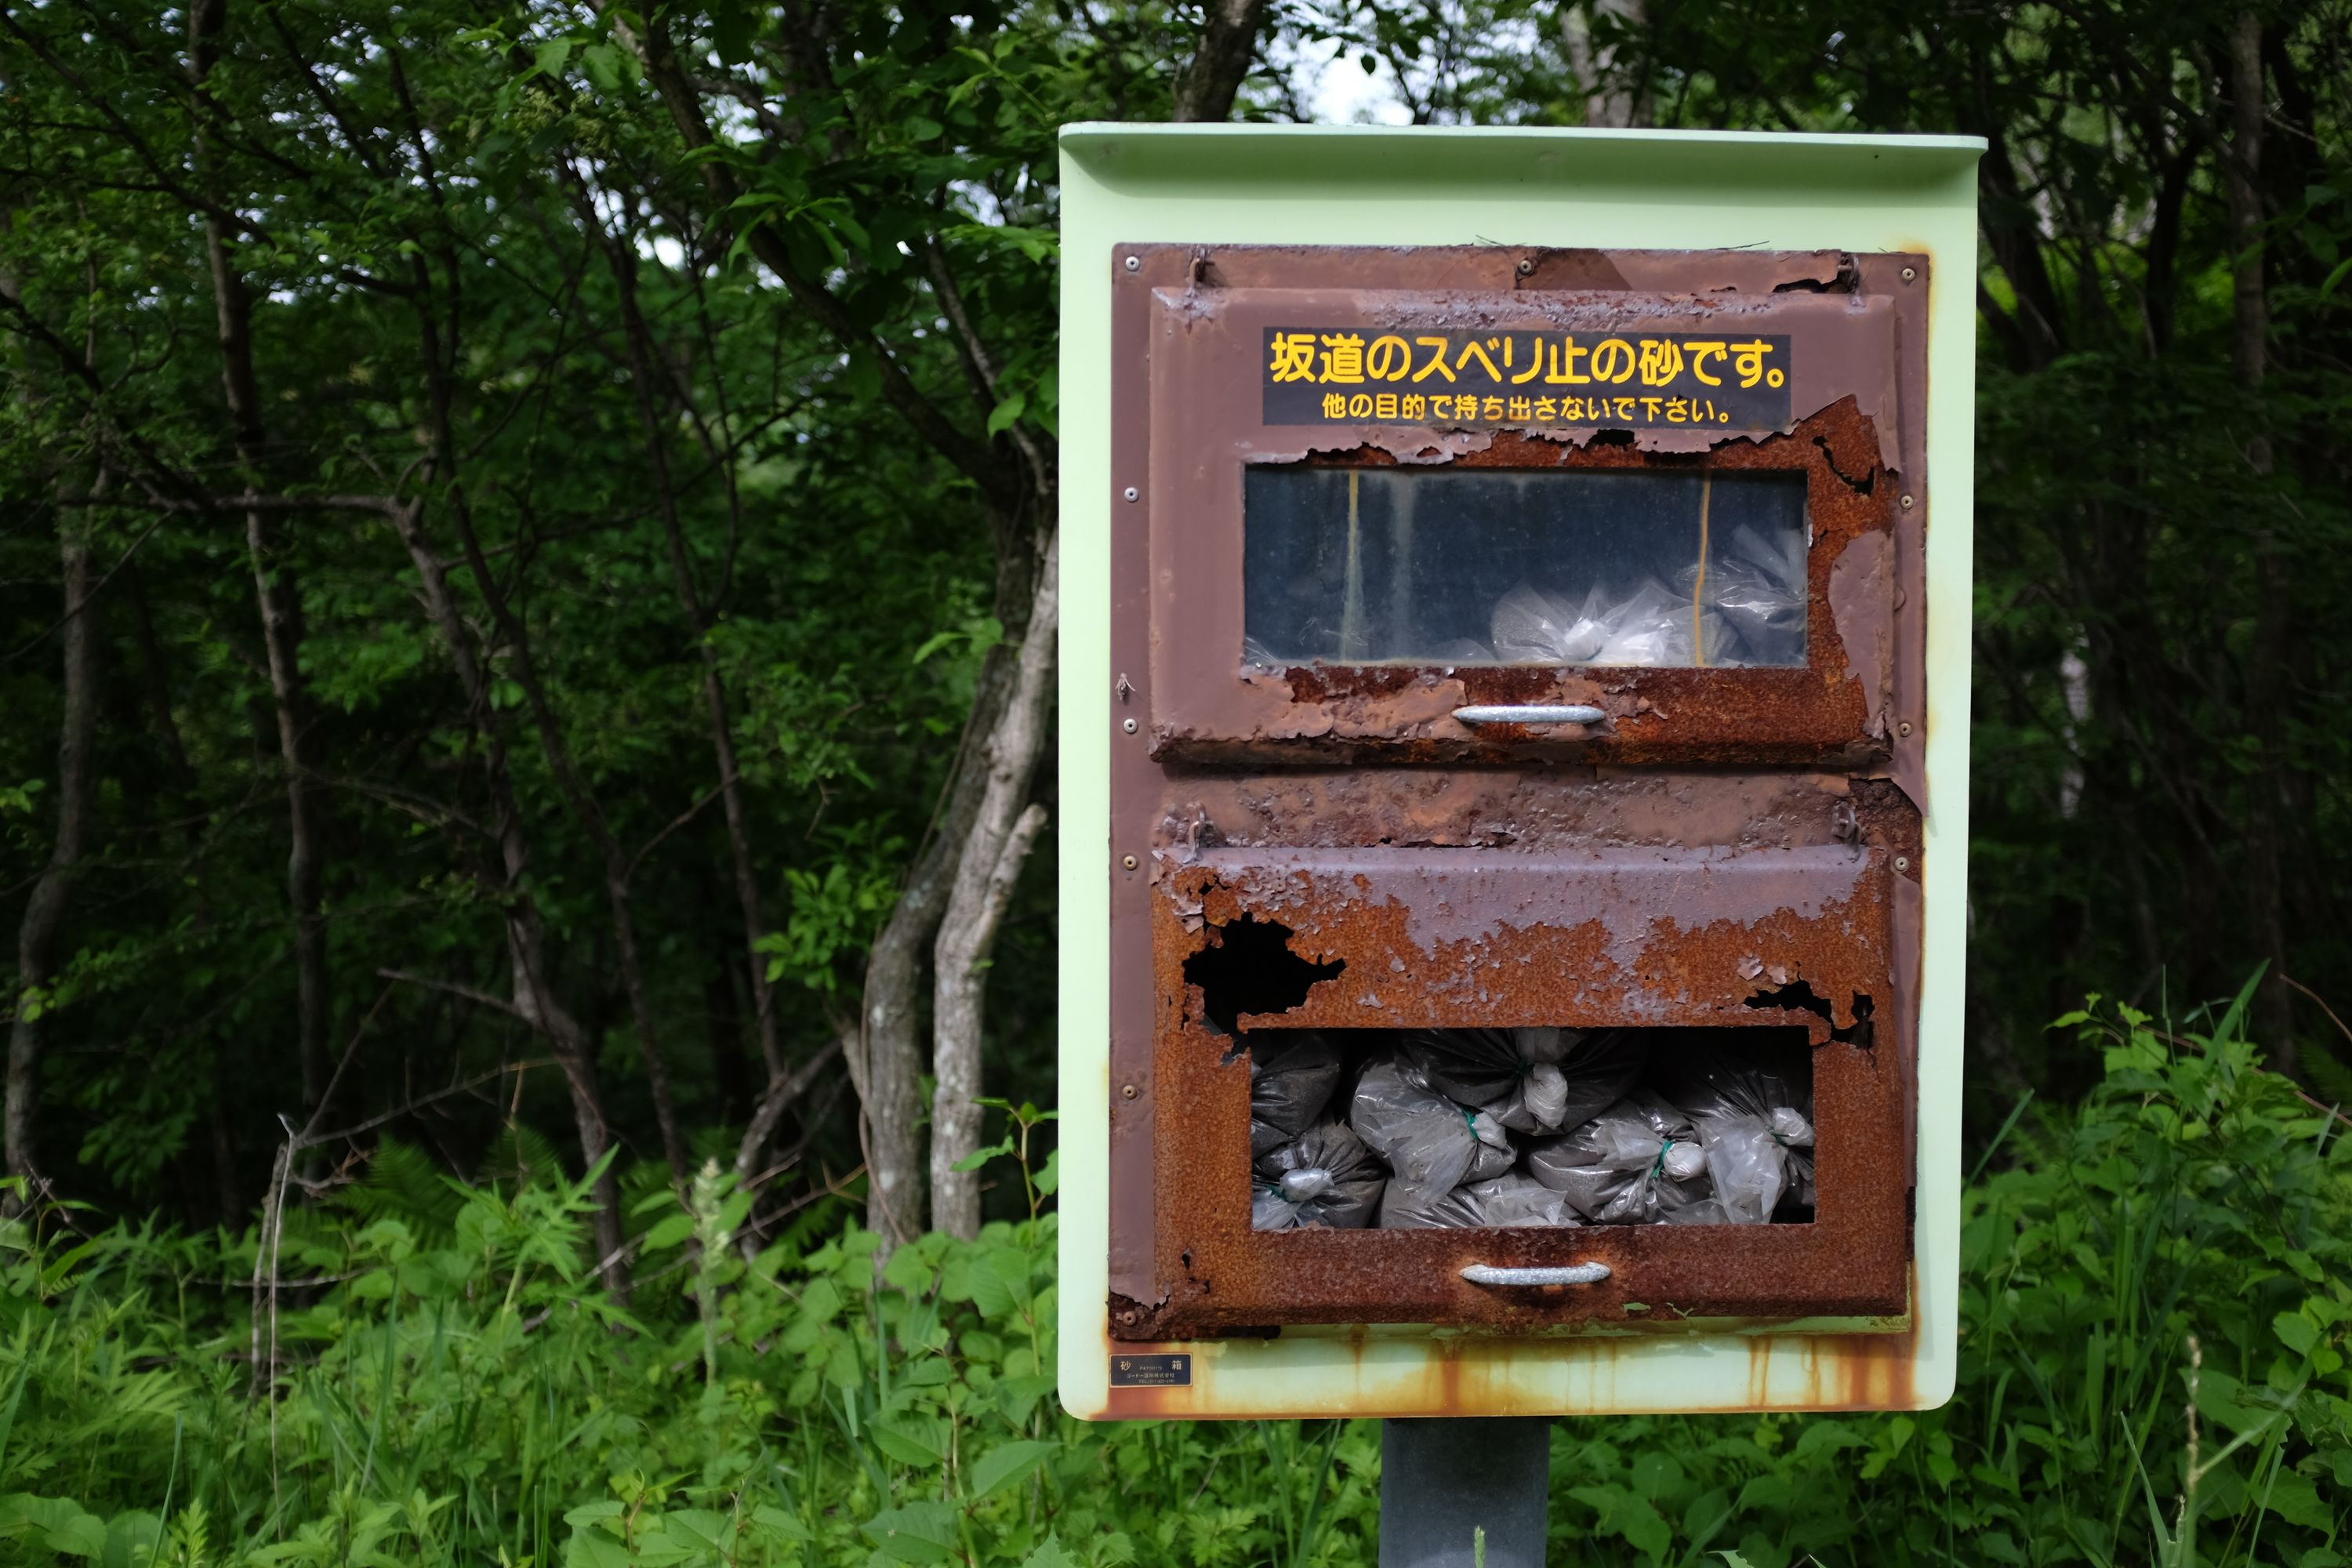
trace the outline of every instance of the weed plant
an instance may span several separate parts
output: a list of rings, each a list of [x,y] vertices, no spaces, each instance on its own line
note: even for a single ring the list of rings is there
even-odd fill
[[[1054,1215],[992,1226],[973,1244],[925,1236],[875,1269],[876,1238],[819,1209],[747,1260],[736,1239],[746,1203],[712,1166],[684,1197],[655,1190],[641,1205],[637,1289],[625,1306],[590,1285],[585,1185],[553,1178],[542,1151],[507,1181],[464,1187],[389,1142],[364,1184],[287,1222],[277,1314],[252,1312],[255,1236],[195,1236],[41,1210],[0,1233],[0,1561],[149,1565],[381,1564],[701,1568],[715,1564],[1370,1564],[1376,1558],[1379,1433],[1370,1422],[1079,1425],[1054,1400]],[[2105,1048],[2105,1079],[2080,1108],[2020,1114],[1966,1194],[1960,1387],[1944,1410],[1878,1416],[1759,1415],[1562,1422],[1554,1434],[1553,1562],[1716,1565],[2000,1563],[2318,1568],[2342,1563],[2352,1486],[2352,1171],[2336,1119],[2258,1067],[2233,1008],[2200,1035],[2097,1005],[2063,1021]],[[1023,1171],[1034,1205],[1047,1200],[1051,1173]]]

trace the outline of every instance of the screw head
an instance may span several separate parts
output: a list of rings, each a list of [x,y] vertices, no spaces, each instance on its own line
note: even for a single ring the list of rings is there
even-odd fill
[[[1531,275],[1535,267],[1533,258],[1522,258],[1517,263],[1516,271],[1517,275],[1524,278]]]
[[[1123,721],[1122,727],[1125,732],[1131,734],[1137,732],[1139,727],[1138,722],[1134,718],[1129,718]]]
[[[1137,487],[1129,486],[1123,490],[1124,500],[1130,503],[1139,500],[1139,490]]]
[[[1897,856],[1894,863],[1895,868],[1899,872],[1907,871],[1911,866],[1908,857]]]
[[[1916,499],[1913,495],[1906,493],[1900,497],[1899,504],[1904,510],[1912,510],[1916,504]]]
[[[1917,276],[1916,268],[1906,266],[1901,269],[1900,278],[1906,283],[1915,281]]]
[[[1122,1098],[1130,1100],[1134,1100],[1138,1094],[1138,1089],[1134,1084],[1130,1083],[1123,1086],[1121,1090]]]
[[[1912,733],[1913,726],[1909,721],[1903,721],[1898,724],[1898,734],[1906,737]]]
[[[1140,265],[1139,258],[1133,256],[1129,256],[1124,258],[1123,266],[1128,272],[1132,273],[1139,271]]]
[[[1125,869],[1133,870],[1137,868],[1139,863],[1137,856],[1129,854],[1123,857],[1122,864]]]

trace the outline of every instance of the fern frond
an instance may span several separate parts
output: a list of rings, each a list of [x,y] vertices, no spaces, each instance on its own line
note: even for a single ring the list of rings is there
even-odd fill
[[[443,1180],[443,1173],[429,1154],[387,1135],[380,1141],[361,1180],[338,1194],[335,1202],[365,1221],[398,1219],[421,1237],[442,1237],[450,1234],[462,1201]]]

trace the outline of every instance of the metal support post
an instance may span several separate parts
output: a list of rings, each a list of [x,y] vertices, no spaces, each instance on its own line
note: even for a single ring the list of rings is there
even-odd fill
[[[1384,1419],[1383,1424],[1379,1568],[1474,1568],[1476,1532],[1484,1531],[1484,1568],[1543,1568],[1548,1515],[1549,1440],[1551,1420],[1544,1417]]]

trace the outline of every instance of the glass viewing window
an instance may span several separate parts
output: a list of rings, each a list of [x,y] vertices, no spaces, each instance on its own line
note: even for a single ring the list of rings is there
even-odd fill
[[[1308,663],[1663,667],[1801,666],[1807,659],[1807,532],[1804,479],[1796,475],[1564,469],[1418,469],[1252,466],[1244,476],[1245,664],[1276,667]]]

